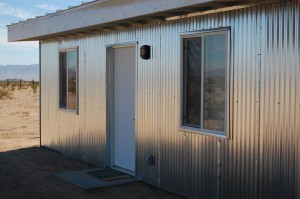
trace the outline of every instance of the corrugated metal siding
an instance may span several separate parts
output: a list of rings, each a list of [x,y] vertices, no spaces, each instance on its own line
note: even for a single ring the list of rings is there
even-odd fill
[[[137,28],[137,39],[139,42],[138,49],[143,45],[151,45],[151,59],[147,60],[140,59],[138,55],[137,82],[137,113],[136,117],[137,127],[136,131],[137,135],[137,164],[138,178],[152,185],[158,185],[159,175],[159,168],[160,162],[158,158],[159,154],[160,140],[159,136],[160,116],[159,112],[160,108],[160,71],[161,67],[160,63],[161,59],[160,50],[160,26],[156,24],[152,24],[141,28]],[[146,165],[145,157],[152,154],[155,158],[155,165],[153,166]]]
[[[201,198],[259,198],[296,198],[297,140],[299,134],[295,125],[297,121],[297,95],[298,54],[299,34],[298,3],[295,1],[256,7],[204,16],[163,24],[162,29],[162,57],[170,57],[174,59],[162,59],[162,101],[162,110],[161,143],[161,186],[165,188],[190,197]],[[178,33],[227,26],[231,26],[232,52],[232,64],[233,76],[230,82],[232,84],[230,121],[232,121],[231,140],[224,140],[190,133],[178,132],[179,106],[179,92],[177,88],[179,77],[179,52]],[[275,108],[279,100],[281,105]],[[218,174],[220,168],[220,177]]]
[[[299,126],[296,124],[299,123],[299,26],[299,6],[295,3],[286,2],[288,3],[276,4],[267,6],[262,9],[263,16],[262,25],[262,58],[261,99],[260,152],[260,187],[259,198],[296,198],[296,193],[299,188],[296,184],[298,168],[295,166],[300,154],[296,152],[298,148]]]
[[[106,49],[105,45],[124,43],[130,41],[137,41],[135,37],[135,28],[130,29],[132,30],[116,31],[110,34],[107,34],[57,41],[42,42],[42,56],[41,60],[42,68],[42,109],[42,145],[59,151],[71,157],[85,161],[98,166],[106,166],[106,152]],[[79,115],[63,110],[59,110],[58,99],[58,50],[66,48],[76,47],[77,45],[79,49]]]
[[[42,131],[41,138],[41,145],[51,148],[55,150],[59,150],[60,143],[59,142],[59,134],[58,127],[57,118],[58,98],[56,98],[58,90],[57,91],[58,86],[57,82],[52,80],[57,76],[58,72],[58,53],[57,49],[58,47],[57,43],[50,43],[44,44],[44,42],[41,46],[41,75],[40,79],[41,83],[41,127]]]
[[[161,126],[160,139],[161,143],[160,156],[160,180],[161,186],[170,190],[175,190],[179,193],[183,192],[182,188],[183,180],[183,169],[184,159],[182,159],[182,153],[185,151],[182,149],[184,141],[181,133],[178,133],[177,119],[175,115],[178,104],[178,96],[174,94],[178,88],[179,80],[177,74],[180,69],[179,42],[179,34],[178,36],[180,25],[171,21],[169,24],[162,24],[161,33],[161,94]],[[174,23],[174,28],[171,24]]]
[[[101,166],[106,164],[106,45],[138,41],[137,49],[146,44],[151,45],[151,59],[147,61],[137,58],[136,128],[137,154],[137,177],[144,182],[193,198],[299,198],[300,167],[299,124],[299,58],[299,1],[279,3],[195,17],[109,32],[104,34],[55,42],[42,42],[42,78],[42,145],[55,149],[73,157]],[[230,140],[186,132],[179,131],[180,105],[180,46],[179,33],[227,26],[231,26],[230,105]],[[58,49],[72,47],[79,46],[79,82],[79,116],[58,109]],[[155,166],[146,165],[145,157],[149,155],[155,155]]]
[[[179,194],[182,194],[191,197],[196,195],[200,197],[211,198],[216,198],[217,179],[217,138],[179,131],[180,107],[180,40],[179,33],[211,28],[215,28],[207,21],[204,23],[200,23],[199,19],[195,18],[179,21],[181,22],[174,21],[162,24],[161,37],[161,126],[160,171],[160,179],[161,187],[174,191]],[[200,24],[204,27],[199,28]]]
[[[258,32],[259,8],[250,8],[248,9],[235,11],[227,13],[225,21],[232,27],[232,56],[233,80],[232,100],[232,113],[231,118],[232,124],[231,139],[222,143],[221,180],[221,198],[255,198],[258,184],[257,177],[258,171],[257,164],[258,146],[259,146],[257,137],[259,105],[258,99],[259,81],[259,48],[260,39]]]
[[[167,23],[162,26],[162,57],[169,57],[173,59],[162,59],[162,112],[161,141],[161,186],[187,196],[199,198],[217,198],[221,196],[225,198],[253,198],[257,184],[255,174],[255,149],[258,145],[255,137],[258,123],[256,118],[258,109],[257,102],[257,93],[259,77],[256,60],[258,47],[255,42],[257,37],[256,24],[256,20],[257,8],[247,9],[247,10],[207,15],[184,20],[179,23],[174,21]],[[179,89],[180,64],[179,37],[178,33],[207,29],[223,27],[231,26],[232,42],[232,61],[231,68],[233,75],[229,81],[233,88],[231,95],[231,106],[230,119],[234,125],[232,129],[230,140],[219,139],[214,137],[182,132],[178,131],[179,123],[180,94]],[[241,184],[245,185],[237,189],[236,187]]]

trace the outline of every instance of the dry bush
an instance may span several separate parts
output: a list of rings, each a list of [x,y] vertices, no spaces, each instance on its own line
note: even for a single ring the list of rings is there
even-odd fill
[[[9,90],[8,92],[6,89],[0,89],[0,99],[8,98],[12,98],[10,96]]]
[[[25,89],[29,88],[28,87],[28,85],[22,83],[21,86],[19,83],[18,88],[18,90]]]
[[[0,81],[0,87],[3,89],[7,87],[8,85],[7,86],[7,81]]]
[[[10,89],[11,91],[15,91],[16,84],[15,83],[11,83],[13,84],[10,84]]]
[[[32,84],[30,85],[32,89],[35,94],[37,93],[37,89],[39,85],[37,84]]]

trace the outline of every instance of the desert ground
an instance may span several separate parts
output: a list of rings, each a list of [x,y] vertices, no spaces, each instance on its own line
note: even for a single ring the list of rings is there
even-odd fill
[[[5,97],[0,98],[0,199],[15,199],[13,198],[31,199],[39,198],[44,199],[51,199],[70,198],[75,199],[84,198],[84,199],[95,198],[181,198],[175,195],[155,188],[140,182],[137,182],[123,185],[96,189],[91,191],[87,191],[72,184],[68,183],[57,177],[53,174],[60,172],[71,171],[93,168],[93,166],[66,157],[59,153],[40,147],[39,146],[39,124],[38,105],[39,101],[38,90],[35,93],[33,88],[29,86],[20,88],[16,87]]]

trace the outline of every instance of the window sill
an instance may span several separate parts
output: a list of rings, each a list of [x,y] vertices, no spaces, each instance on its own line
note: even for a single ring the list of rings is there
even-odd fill
[[[195,133],[197,134],[210,136],[224,139],[229,139],[228,135],[225,135],[221,134],[221,132],[210,130],[205,129],[201,129],[190,127],[184,126],[180,126],[179,130],[182,131],[191,133]]]

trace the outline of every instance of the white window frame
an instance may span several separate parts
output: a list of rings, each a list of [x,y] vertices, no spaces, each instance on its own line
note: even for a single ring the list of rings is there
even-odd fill
[[[230,45],[230,27],[222,28],[192,32],[180,33],[180,61],[181,65],[180,82],[180,125],[179,129],[182,131],[196,133],[200,134],[213,136],[221,138],[229,139],[229,109],[230,103],[229,99],[230,93],[230,61],[231,52]],[[183,50],[184,44],[184,39],[204,37],[208,35],[217,35],[219,34],[226,34],[226,55],[225,78],[225,112],[224,131],[220,131],[205,129],[203,127],[203,94],[204,88],[203,84],[204,72],[204,39],[202,39],[201,62],[201,85],[200,108],[201,106],[200,113],[200,128],[185,126],[184,123],[183,117],[185,109],[184,100],[184,72],[185,68],[184,49]]]
[[[58,93],[59,91],[58,96],[59,97],[58,102],[59,110],[61,110],[69,112],[76,113],[78,116],[79,114],[79,77],[79,48],[78,46],[76,47],[69,48],[59,49],[58,55],[59,59],[59,65],[58,63],[59,71],[59,80],[58,87],[59,85]],[[66,108],[62,107],[61,106],[60,102],[61,94],[60,75],[61,70],[60,66],[61,67],[60,63],[61,63],[60,57],[60,53],[66,52],[70,52],[68,51],[75,51],[77,56],[76,55],[77,59],[76,78],[76,108],[75,110],[71,109],[68,108],[68,97],[67,100]],[[68,71],[67,74],[67,87],[66,85],[67,92],[68,94],[68,87],[69,89],[68,80]],[[68,66],[68,63],[67,64]]]

